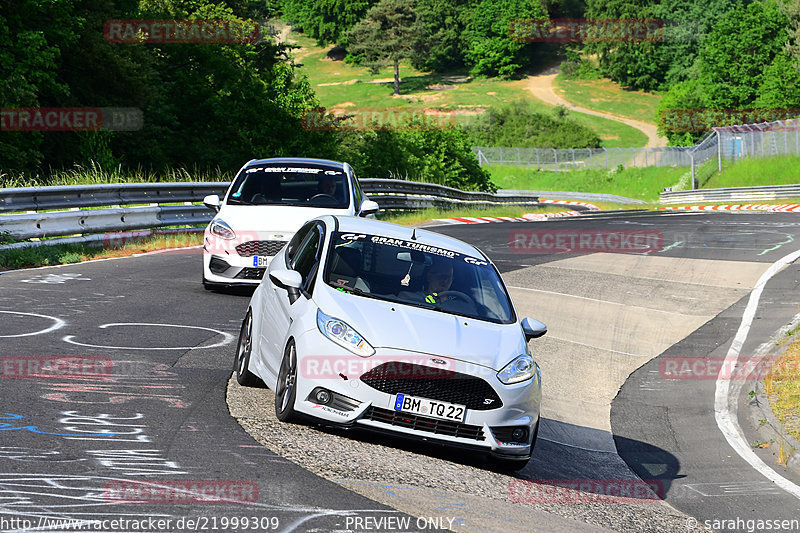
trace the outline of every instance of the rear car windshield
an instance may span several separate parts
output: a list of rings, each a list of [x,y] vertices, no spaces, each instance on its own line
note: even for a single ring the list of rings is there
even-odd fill
[[[324,275],[324,282],[335,289],[367,297],[396,302],[503,324],[515,322],[515,316],[506,290],[495,268],[483,258],[470,256],[453,251],[416,242],[374,235],[334,232]]]
[[[350,190],[346,173],[341,168],[307,165],[296,166],[288,165],[255,165],[245,169],[237,176],[227,200],[228,205],[284,205],[341,209],[349,208],[350,198]]]

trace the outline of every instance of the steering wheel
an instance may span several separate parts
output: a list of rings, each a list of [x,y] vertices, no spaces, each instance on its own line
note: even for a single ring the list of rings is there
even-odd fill
[[[453,290],[448,290],[437,293],[437,298],[452,297],[465,303],[473,307],[477,308],[475,301],[471,297],[466,294],[459,291]]]
[[[338,201],[335,196],[329,194],[323,193],[319,193],[309,198],[309,202],[310,201],[317,199],[329,199],[334,201]]]

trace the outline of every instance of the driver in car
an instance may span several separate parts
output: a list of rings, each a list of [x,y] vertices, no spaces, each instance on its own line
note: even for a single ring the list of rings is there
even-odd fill
[[[438,294],[449,290],[453,280],[453,268],[451,260],[439,259],[435,259],[426,275],[425,284],[425,293],[426,291],[425,301],[432,304],[441,303],[454,297],[451,296],[441,296]]]
[[[325,194],[331,196],[335,196],[336,188],[337,185],[335,176],[326,175],[321,178],[318,184],[318,188],[319,194]]]

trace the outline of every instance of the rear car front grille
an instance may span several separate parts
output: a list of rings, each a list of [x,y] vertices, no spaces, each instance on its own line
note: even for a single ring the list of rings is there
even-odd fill
[[[242,269],[235,277],[235,279],[260,280],[262,279],[267,268],[260,268],[248,267]]]
[[[274,256],[281,250],[286,243],[286,241],[273,240],[267,240],[265,241],[250,241],[239,244],[235,249],[240,256],[249,257],[258,255],[259,256]]]
[[[490,384],[481,378],[447,370],[400,362],[387,362],[368,371],[360,377],[361,381],[375,389],[388,394],[403,394],[462,405],[473,410],[490,410],[502,407],[502,401]]]
[[[481,426],[470,425],[456,422],[425,417],[413,414],[394,411],[371,406],[365,413],[362,419],[385,423],[395,426],[408,428],[420,431],[481,441],[485,441],[485,435]]]

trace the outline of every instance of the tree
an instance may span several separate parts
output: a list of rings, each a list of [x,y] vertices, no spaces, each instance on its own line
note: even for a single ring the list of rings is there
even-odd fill
[[[547,20],[547,12],[538,0],[480,0],[471,10],[465,35],[466,45],[464,54],[473,75],[498,75],[506,77],[512,76],[528,63],[526,55],[531,49],[531,44],[513,38],[510,31],[512,21],[529,19]]]
[[[399,95],[399,62],[403,59],[411,59],[420,54],[424,46],[424,31],[414,11],[415,2],[402,0],[382,0],[368,11],[366,17],[348,33],[350,44],[348,51],[354,55],[361,55],[374,74],[382,68],[391,63],[394,70],[394,95]]]
[[[318,45],[335,44],[346,45],[347,32],[359,21],[363,18],[371,6],[375,5],[376,0],[283,0],[283,11],[285,18],[291,22],[295,28],[316,39]]]
[[[765,0],[739,6],[722,17],[704,41],[700,53],[700,79],[709,104],[713,109],[737,108],[751,105],[757,97],[766,69],[788,40],[788,20],[779,8],[776,0]]]

